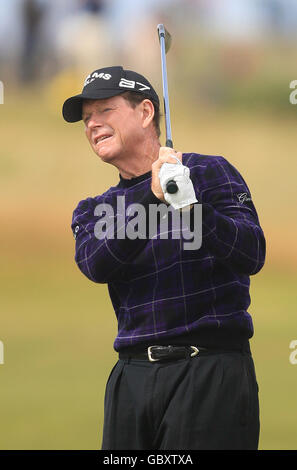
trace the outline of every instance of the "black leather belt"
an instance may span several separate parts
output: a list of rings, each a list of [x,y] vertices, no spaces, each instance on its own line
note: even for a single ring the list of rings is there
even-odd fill
[[[202,348],[198,346],[174,346],[170,345],[166,346],[157,345],[153,345],[141,351],[137,352],[119,352],[119,359],[132,359],[147,360],[151,362],[187,358],[203,355],[223,353],[238,352],[243,352],[239,349],[210,349]]]

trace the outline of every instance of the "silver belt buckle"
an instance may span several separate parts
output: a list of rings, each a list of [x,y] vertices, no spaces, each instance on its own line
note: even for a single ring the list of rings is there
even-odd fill
[[[159,359],[153,359],[152,357],[152,353],[151,348],[155,346],[151,346],[149,347],[148,348],[148,357],[150,362],[155,362],[161,360]]]
[[[155,362],[160,360],[161,359],[156,359],[152,358],[152,353],[151,348],[155,346],[151,346],[149,347],[148,348],[148,357],[150,362]],[[198,348],[194,346],[190,346],[193,350],[193,351],[190,356],[190,357],[194,357],[199,354],[199,350]]]

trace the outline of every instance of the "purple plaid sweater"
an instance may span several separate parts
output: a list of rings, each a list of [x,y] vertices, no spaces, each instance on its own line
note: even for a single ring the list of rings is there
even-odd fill
[[[183,164],[188,166],[198,202],[202,207],[202,246],[197,250],[183,250],[182,239],[163,239],[158,236],[132,239],[106,236],[99,239],[94,234],[95,223],[100,219],[94,212],[98,204],[107,203],[115,209],[113,218],[116,228],[120,217],[116,210],[118,196],[125,196],[126,207],[133,203],[141,203],[148,212],[149,204],[162,204],[151,191],[151,172],[128,180],[121,177],[119,183],[100,196],[90,197],[80,202],[74,211],[71,225],[76,241],[75,261],[83,274],[96,283],[107,283],[110,296],[118,322],[118,332],[114,344],[115,351],[157,344],[189,344],[210,347],[238,347],[253,335],[253,325],[251,315],[247,310],[250,304],[250,276],[257,273],[264,265],[266,246],[264,235],[247,185],[237,169],[221,156],[211,156],[192,153],[183,153]],[[127,216],[120,223],[128,224],[131,219]]]

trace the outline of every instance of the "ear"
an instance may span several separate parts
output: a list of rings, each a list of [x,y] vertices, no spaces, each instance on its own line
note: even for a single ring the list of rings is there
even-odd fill
[[[144,129],[148,127],[153,120],[155,112],[153,103],[148,99],[146,99],[141,102],[142,108],[142,126]]]

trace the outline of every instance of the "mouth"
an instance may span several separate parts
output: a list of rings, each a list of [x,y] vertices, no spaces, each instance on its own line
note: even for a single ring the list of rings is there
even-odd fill
[[[95,138],[94,139],[94,144],[95,146],[113,137],[113,136],[109,134],[105,134],[100,136],[99,136]]]

